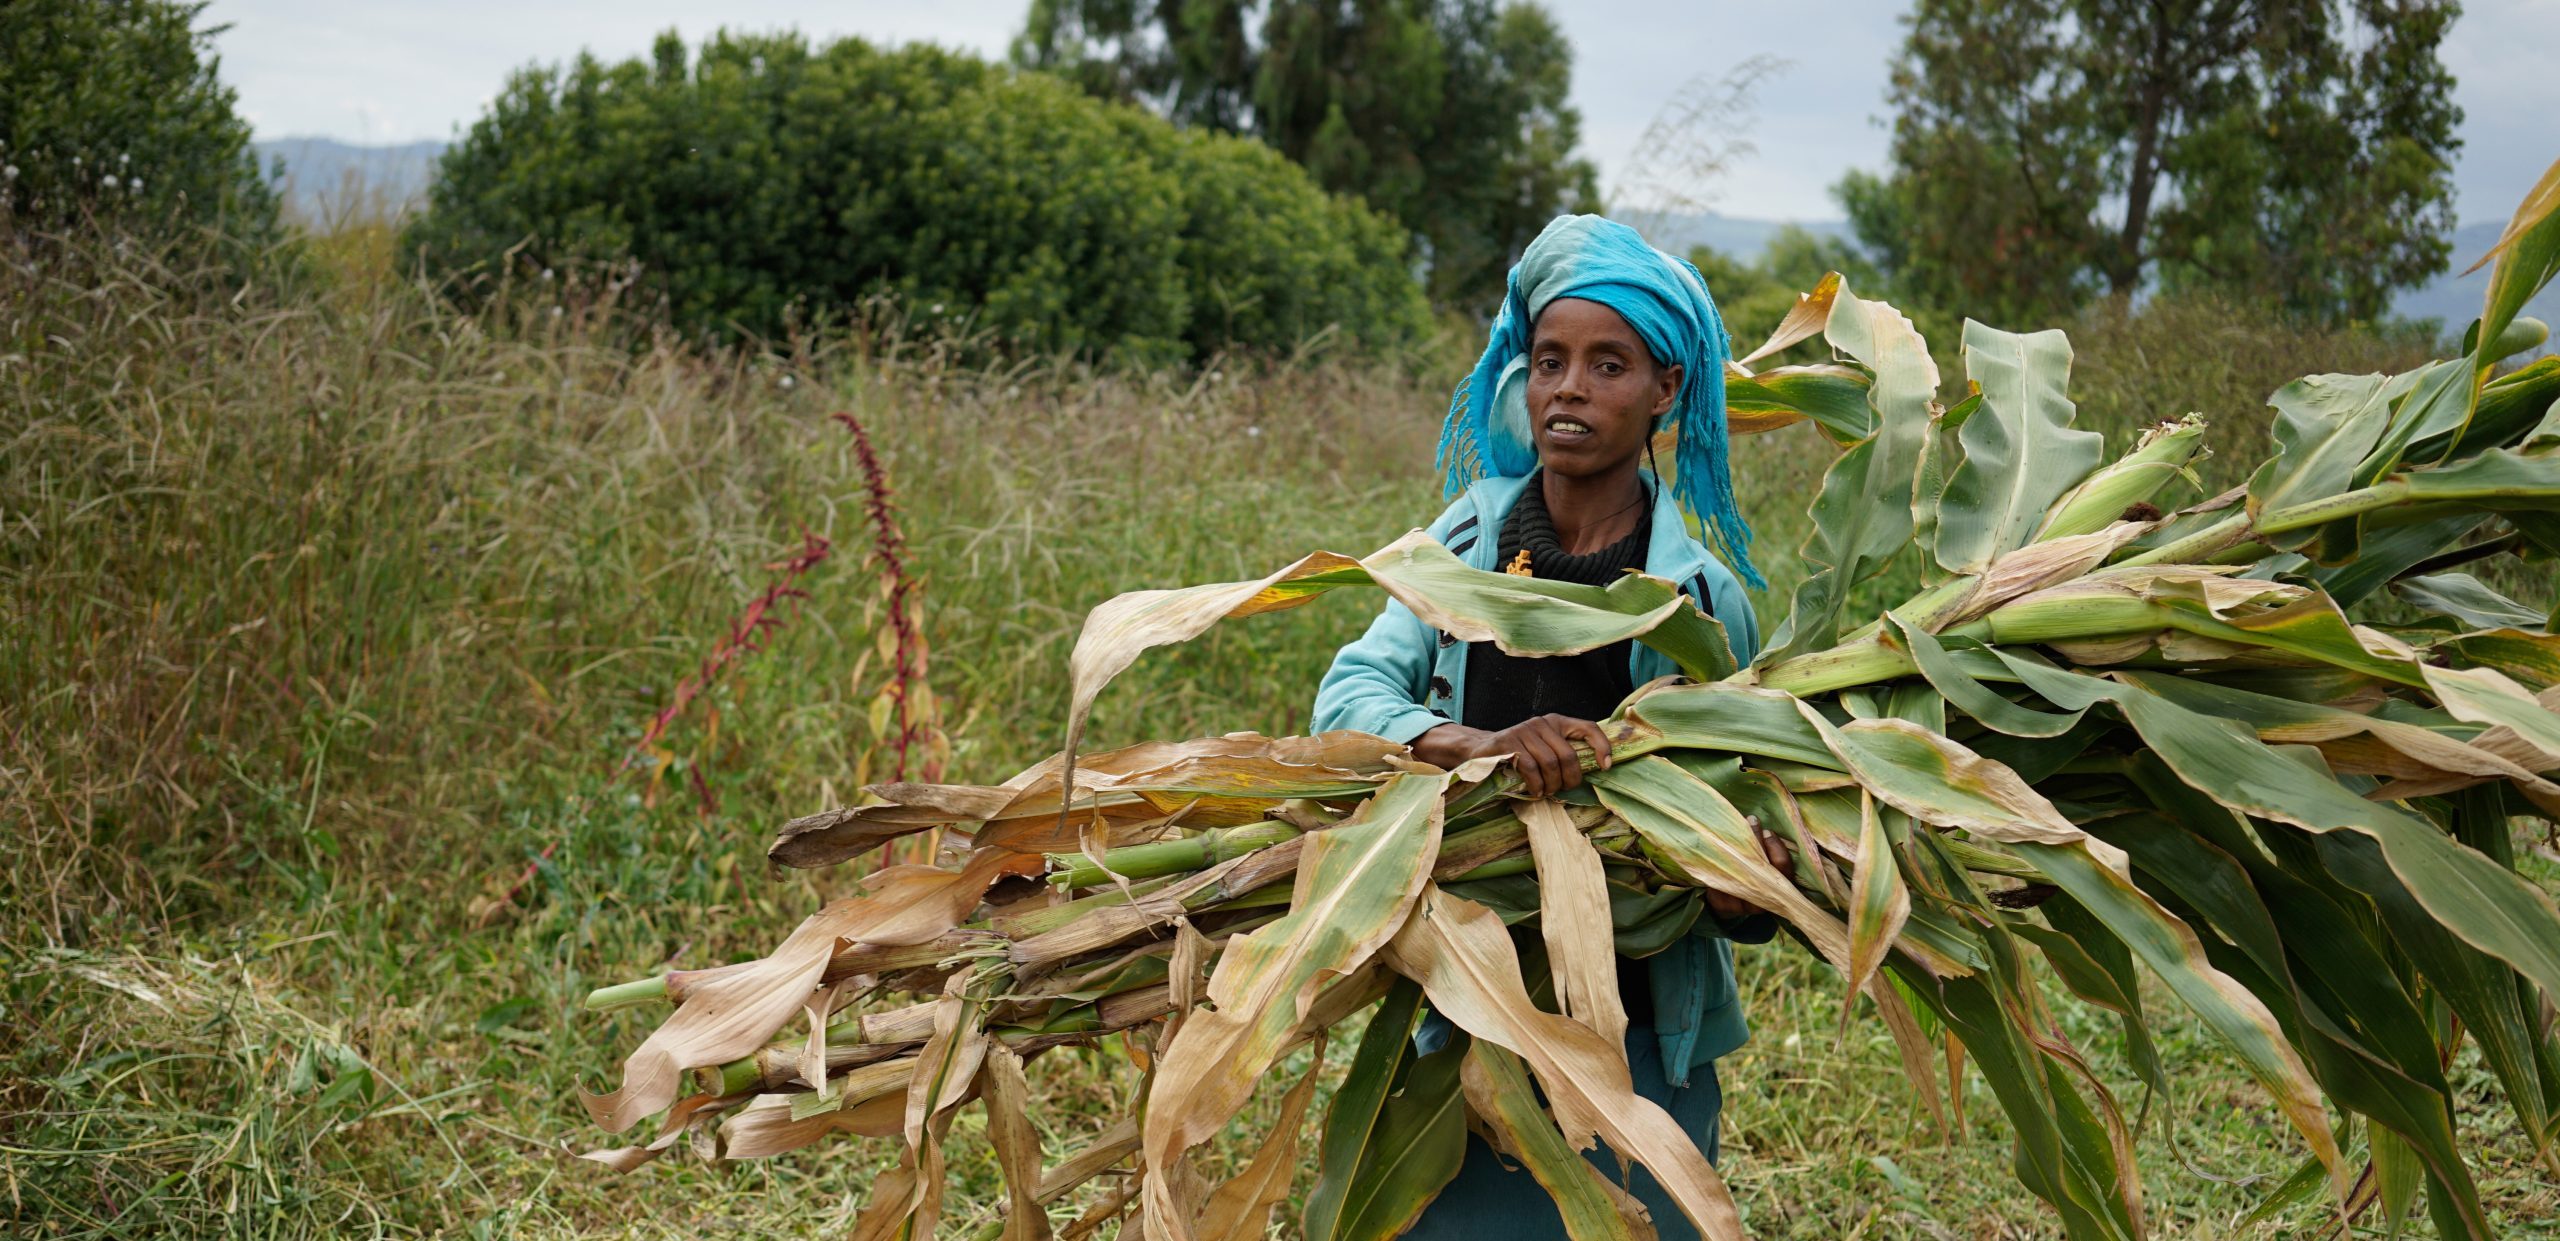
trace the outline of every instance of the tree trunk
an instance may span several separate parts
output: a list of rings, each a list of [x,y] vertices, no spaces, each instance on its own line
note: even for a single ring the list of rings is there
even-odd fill
[[[2143,70],[2142,100],[2134,153],[2127,171],[2127,207],[2117,255],[2110,273],[2112,292],[2124,297],[2133,293],[2141,281],[2145,251],[2144,240],[2148,214],[2159,171],[2159,134],[2169,83],[2170,16],[2157,1],[2148,6],[2151,19],[2150,48]]]

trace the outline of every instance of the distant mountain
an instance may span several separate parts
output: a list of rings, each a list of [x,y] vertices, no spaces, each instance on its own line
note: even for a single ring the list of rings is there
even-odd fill
[[[307,219],[328,220],[350,210],[364,213],[378,207],[395,215],[422,202],[437,158],[448,144],[440,139],[385,146],[356,145],[322,137],[290,137],[252,143],[260,164],[272,171],[280,159],[283,169],[274,178],[283,191],[289,209]]]

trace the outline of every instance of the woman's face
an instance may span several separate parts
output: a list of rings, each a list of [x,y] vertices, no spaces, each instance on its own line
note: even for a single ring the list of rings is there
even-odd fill
[[[1565,298],[1554,301],[1537,317],[1532,336],[1527,396],[1531,427],[1542,465],[1552,473],[1572,477],[1597,476],[1632,467],[1642,454],[1656,418],[1672,409],[1682,380],[1682,367],[1658,365],[1638,335],[1615,310],[1588,300]]]

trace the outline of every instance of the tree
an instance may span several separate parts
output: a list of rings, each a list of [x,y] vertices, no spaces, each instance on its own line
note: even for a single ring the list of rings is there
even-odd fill
[[[717,35],[694,56],[670,33],[650,58],[519,72],[467,137],[444,154],[426,212],[410,226],[406,243],[447,272],[633,259],[681,326],[712,334],[778,334],[797,317],[837,314],[881,294],[935,328],[954,323],[1010,348],[1171,361],[1233,348],[1285,349],[1331,327],[1367,344],[1389,344],[1419,331],[1426,310],[1399,229],[1355,200],[1327,193],[1275,152],[1235,136],[1182,131],[1138,108],[1100,102],[1064,83],[923,45],[887,51],[850,38],[813,50],[796,35]]]
[[[1580,117],[1569,104],[1570,46],[1545,10],[1523,0],[1036,0],[1014,53],[1017,63],[1056,72],[1105,97],[1143,101],[1182,125],[1254,135],[1311,172],[1329,189],[1357,194],[1401,222],[1418,239],[1434,299],[1444,304],[1480,302],[1497,295],[1506,265],[1546,222],[1560,211],[1597,209],[1596,177],[1590,164],[1574,156]]]
[[[0,219],[51,227],[85,216],[123,227],[156,227],[171,223],[214,227],[252,246],[273,239],[279,227],[277,197],[258,169],[250,148],[251,128],[233,112],[235,93],[220,83],[209,43],[221,28],[194,25],[207,4],[144,0],[12,0],[0,6],[0,174]]]
[[[1838,190],[1861,237],[1914,301],[2021,319],[2051,316],[2101,290],[2125,296],[2146,288],[2204,288],[2323,321],[2368,320],[2383,314],[2391,291],[2420,283],[2443,268],[2454,223],[2450,174],[2460,110],[2450,102],[2452,80],[2435,53],[2459,6],[2440,0],[1919,0],[1889,88],[1897,113],[1888,175],[1852,174]]]

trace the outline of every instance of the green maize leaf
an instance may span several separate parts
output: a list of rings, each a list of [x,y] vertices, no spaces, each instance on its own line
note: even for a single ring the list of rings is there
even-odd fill
[[[2084,715],[2076,726],[2055,738],[2022,738],[1988,730],[1970,738],[1968,744],[1983,757],[2008,767],[2031,785],[2040,784],[2090,752],[2103,737],[2119,728],[2115,721],[2102,715]]]
[[[2064,985],[2082,999],[2120,1015],[2128,1043],[2127,1052],[2146,1087],[2166,1095],[2169,1084],[2140,1014],[2138,986],[2130,990],[2088,951],[2095,942],[2121,947],[2099,927],[2100,935],[2094,940],[2030,922],[2016,921],[2006,927],[2010,933],[2036,946]]]
[[[2452,548],[2489,519],[2481,513],[2458,513],[2367,532],[2354,559],[2336,566],[2312,566],[2306,574],[2342,607],[2351,606],[2397,579],[2417,564]]]
[[[2099,864],[2087,849],[2022,841],[2011,848],[2038,867],[2093,917],[2102,923],[2238,1056],[2246,1070],[2275,1100],[2315,1153],[2334,1170],[2342,1195],[2346,1184],[2337,1145],[2317,1089],[2272,1012],[2244,986],[2210,964],[2192,928],[2165,910],[2119,871]]]
[[[2479,346],[2472,359],[2475,371],[2485,373],[2496,359],[2494,345],[2525,304],[2560,271],[2560,161],[2556,161],[2528,193],[2497,242],[2469,271],[2496,259],[2479,326]]]
[[[2075,408],[2065,394],[2073,358],[2067,338],[2058,329],[2018,335],[1967,320],[1963,326],[1963,349],[1969,376],[1980,387],[1982,409],[1963,423],[1958,434],[1964,461],[1952,471],[1937,505],[1936,558],[1941,567],[1956,573],[1978,573],[1997,557],[2024,545],[2064,494],[2083,481],[2102,459],[2104,439],[2099,433],[2071,428]]]
[[[2142,1005],[2140,980],[2131,951],[2076,900],[2059,893],[2037,908],[2055,932],[2071,941],[2086,969],[2098,971],[2113,988],[2116,1002],[2101,1001],[2091,992],[2074,985],[2074,990],[2120,1014],[2128,1058],[2148,1086],[2164,1097],[2171,1093],[2166,1072],[2150,1034]],[[2026,923],[2011,926],[2023,934]],[[2053,951],[2046,951],[2048,962],[2053,961]],[[2097,979],[2087,978],[2093,987]]]
[[[2560,396],[2560,356],[2545,356],[2481,386],[2470,424],[2455,434],[2436,435],[2412,445],[2406,456],[2413,461],[2453,460],[2487,447],[2514,442],[2541,420]]]
[[[2472,420],[2473,374],[2460,360],[2434,362],[2410,374],[2408,390],[2391,413],[2390,426],[2353,472],[2349,487],[2368,486],[2399,468],[2412,442],[2453,434]]]
[[[1881,717],[1905,721],[1932,733],[1943,733],[1947,726],[1947,705],[1945,697],[1923,680],[1908,680],[1894,684],[1882,705]]]
[[[1987,962],[1980,936],[1970,929],[1976,910],[1919,891],[1916,885],[1911,885],[1914,897],[1900,949],[1914,961],[1940,976],[1953,976],[1986,968]]]
[[[1420,987],[1400,978],[1373,1012],[1347,1072],[1329,1107],[1319,1145],[1319,1173],[1302,1213],[1302,1228],[1309,1238],[1334,1237],[1348,1193],[1373,1146],[1372,1138],[1380,1124],[1382,1112],[1414,1056],[1410,1038],[1420,1018],[1422,999]]]
[[[2542,557],[2560,559],[2560,514],[2517,511],[2502,514],[2517,533],[2524,537]],[[2553,628],[2560,629],[2560,607],[2555,607]]]
[[[2387,642],[2369,641],[2327,596],[2312,591],[2278,607],[2255,612],[2218,614],[2192,582],[2168,582],[2153,585],[2144,598],[2162,609],[2163,619],[2183,633],[2292,654],[2363,674],[2412,686],[2424,683],[2415,661]]]
[[[1784,760],[1837,771],[1841,765],[1798,712],[1793,697],[1782,692],[1729,683],[1694,685],[1660,683],[1642,688],[1625,702],[1608,726],[1615,755],[1630,757],[1670,749],[1705,749]]]
[[[1841,1018],[1844,1029],[1857,1002],[1910,917],[1911,899],[1899,868],[1892,839],[1887,833],[1872,797],[1861,796],[1861,829],[1847,918],[1850,941],[1848,979]]]
[[[1665,653],[1693,680],[1713,680],[1737,668],[1721,624],[1701,610],[1702,601],[1688,600],[1673,583],[1634,572],[1603,588],[1472,569],[1430,538],[1410,535],[1361,562],[1371,579],[1429,624],[1464,641],[1491,640],[1508,653],[1539,656],[1577,654],[1633,637]]]
[[[2539,691],[2560,683],[2560,635],[2512,629],[2500,629],[2485,632],[2459,635],[2434,644],[2434,650],[2451,652],[2462,662],[2494,668]]]
[[[1161,1054],[1149,1096],[1144,1126],[1148,1213],[1158,1223],[1179,1218],[1171,1193],[1170,1168],[1189,1149],[1215,1135],[1249,1099],[1257,1081],[1285,1049],[1325,980],[1353,973],[1393,935],[1425,885],[1439,845],[1446,775],[1401,775],[1389,781],[1342,824],[1308,835],[1288,915],[1227,944],[1207,989],[1212,1008],[1191,1014]]]
[[[1950,477],[1961,462],[1962,450],[1958,433],[1983,406],[1983,395],[1977,390],[1934,417],[1922,442],[1911,505],[1913,518],[1912,543],[1923,549],[1935,546],[1940,524],[1940,505]]]
[[[2081,712],[2098,703],[2107,701],[2108,688],[2105,682],[2059,669],[2034,652],[1995,648],[1989,648],[1992,655],[2032,691],[2054,705],[2073,712]]]
[[[1326,1139],[1328,1169],[1304,1215],[1303,1233],[1311,1241],[1384,1241],[1402,1235],[1456,1176],[1463,1162],[1467,1137],[1460,1075],[1469,1039],[1459,1032],[1443,1050],[1425,1057],[1414,1054],[1407,1036],[1368,1127],[1343,1132],[1344,1144],[1337,1146],[1334,1127],[1329,1122]],[[1348,1157],[1342,1176],[1335,1180],[1330,1164],[1337,1148]]]
[[[2424,437],[2456,434],[2471,418],[2476,389],[2470,368],[2458,360],[2439,361],[2412,373],[2414,384],[2392,410],[2388,427],[2354,471],[2347,488],[2367,488],[2400,466],[2412,442]],[[2322,564],[2341,564],[2357,559],[2367,519],[2361,514],[2322,527],[2310,557]]]
[[[2539,1014],[2528,1010],[2510,969],[2446,933],[2425,911],[2381,859],[2372,843],[2350,840],[2322,842],[2319,856],[2330,872],[2370,896],[2395,944],[2418,968],[2480,1048],[2483,1060],[2498,1078],[2509,1103],[2530,1133],[2546,1132],[2552,1115],[2536,1061]],[[2504,815],[2497,815],[2496,826],[2504,831]]]
[[[1728,416],[1736,430],[1774,428],[1799,418],[1811,419],[1839,442],[1854,442],[1872,433],[1875,418],[1868,405],[1868,377],[1852,368],[1826,365],[1778,369],[1748,377],[1728,375],[1726,389]]]
[[[2375,1128],[2369,1138],[2371,1159],[2375,1180],[2377,1197],[2384,1214],[2384,1241],[2396,1241],[2403,1231],[2419,1190],[2428,1177],[2425,1164],[2405,1142],[2386,1129]]]
[[[1792,923],[1825,959],[1846,972],[1850,966],[1849,935],[1841,921],[1805,897],[1786,876],[1772,867],[1744,815],[1710,784],[1663,757],[1645,757],[1586,774],[1605,805],[1634,828],[1645,852],[1670,872],[1699,885],[1740,896]]]
[[[2413,605],[2453,617],[2475,629],[2515,629],[2539,632],[2545,618],[2541,612],[2518,603],[2466,573],[2449,572],[2394,581],[2393,590]]]
[[[1910,988],[1960,1039],[2012,1125],[2013,1167],[2022,1183],[2055,1209],[2071,1241],[2128,1241],[2143,1234],[2105,1125],[2078,1090],[2067,1070],[2049,1064],[2046,1054],[2052,1045],[2021,1029],[2016,1021],[2032,1008],[2022,997],[2034,986],[2004,934],[1990,936],[1998,968],[1963,978],[1935,980],[1895,967]],[[2004,989],[2018,1000],[2003,999]]]
[[[1807,706],[1801,708],[1864,787],[1889,804],[1927,823],[1965,829],[1980,837],[2012,845],[2023,842],[2092,847],[2105,865],[2122,870],[2123,858],[2104,842],[2094,842],[2014,773],[1943,736],[1901,720],[1860,720],[1833,729]]]
[[[2238,1229],[2244,1233],[2270,1225],[2284,1212],[2309,1200],[2317,1194],[2327,1179],[2326,1170],[2318,1159],[2314,1158],[2306,1161],[2277,1185],[2239,1222]]]
[[[2416,1056],[2432,1086],[2393,1068],[2389,1057],[2327,1013],[2354,1011],[2323,979],[2360,989],[2390,978],[2390,970],[2368,949],[2359,924],[2337,917],[2333,902],[2288,906],[2283,915],[2304,921],[2284,924],[2303,948],[2294,951],[2255,882],[2273,872],[2229,810],[2200,795],[2187,794],[2165,770],[2155,770],[2145,786],[2162,790],[2164,802],[2184,808],[2174,821],[2149,814],[2108,820],[2109,835],[2134,854],[2143,872],[2190,907],[2192,925],[2212,927],[2239,947],[2225,951],[2219,939],[2206,941],[2207,953],[2224,972],[2239,980],[2270,1007],[2332,1101],[2407,1135],[2450,1176],[2448,1195],[2468,1197],[2477,1215],[2476,1193],[2463,1170],[2446,1110],[2446,1094],[2425,1023],[2403,1029],[2396,1042],[2424,1047]]]
[[[2409,501],[2460,506],[2504,514],[2520,514],[2560,510],[2560,445],[2547,444],[2519,449],[2491,449],[2448,466],[2410,471],[2392,479]]]
[[[2293,966],[2290,976],[2310,1012],[2354,1023],[2352,1042],[2363,1056],[2384,1062],[2441,1101],[2449,1101],[2450,1089],[2442,1073],[2445,1052],[2397,957],[2387,953],[2358,892],[2338,881],[2307,842],[2317,839],[2294,828],[2264,823],[2254,825],[2257,848],[2250,848],[2235,816],[2185,789],[2169,799],[2189,807],[2181,817],[2190,824],[2206,824],[2208,833],[2245,869],[2269,914],[2286,935]],[[2434,1135],[2450,1151],[2454,1135],[2445,1127]]]
[[[1878,572],[1908,544],[1914,526],[1910,508],[1913,482],[1939,378],[1924,342],[1906,317],[1886,304],[1858,299],[1843,287],[1837,294],[1824,332],[1835,348],[1866,366],[1875,377],[1867,396],[1876,413],[1876,431],[1833,461],[1814,506],[1815,527],[1801,550],[1810,573],[1798,588],[1787,620],[1771,635],[1762,663],[1831,646],[1851,588]]]
[[[2368,801],[2261,743],[2247,726],[2190,711],[2135,685],[2119,682],[2112,692],[2118,707],[2152,750],[2181,781],[2240,813],[2291,823],[2315,832],[2350,831],[2375,838],[2392,867],[2432,915],[2465,941],[2509,963],[2549,991],[2560,992],[2560,913],[2549,897],[2512,872],[2398,809]]]
[[[1576,1152],[1540,1103],[1518,1057],[1486,1041],[1473,1041],[1467,1049],[1460,1079],[1471,1111],[1500,1139],[1500,1148],[1519,1160],[1554,1200],[1569,1241],[1634,1241],[1635,1236],[1598,1169]]]
[[[2060,716],[2021,706],[2002,697],[1964,670],[1934,635],[1890,612],[1888,621],[1897,636],[1904,642],[1930,685],[1967,716],[1999,732],[2019,737],[2044,738],[2059,736],[2079,724],[2086,708]]]
[[[2356,468],[2376,446],[2389,424],[2390,406],[2413,386],[2417,376],[2346,375],[2311,375],[2282,387],[2268,399],[2278,413],[2272,433],[2277,452],[2252,475],[2248,485],[2247,513],[2252,517],[2331,498],[2349,489]],[[2312,537],[2307,529],[2273,540],[2275,547],[2292,550]]]
[[[2396,1065],[2357,1038],[2347,1025],[2351,1020],[2361,1023],[2366,1015],[2351,1008],[2349,996],[2319,996],[2318,988],[2306,987],[2304,1009],[2308,1027],[2304,1045],[2334,1099],[2405,1139],[2427,1164],[2441,1216],[2454,1221],[2448,1235],[2486,1237],[2492,1235],[2471,1174],[2462,1160],[2450,1110],[2453,1100],[2434,1064],[2424,1065],[2415,1076],[2408,1066]],[[2330,950],[2334,941],[2307,942],[2305,954]],[[2351,981],[2343,971],[2334,970],[2319,976],[2323,982]]]
[[[1827,887],[1805,820],[1805,812],[1797,797],[1788,791],[1782,782],[1769,773],[1735,764],[1730,775],[1689,766],[1688,770],[1706,780],[1747,815],[1758,820],[1763,827],[1781,837],[1789,846],[1796,884],[1810,891],[1825,891]]]

